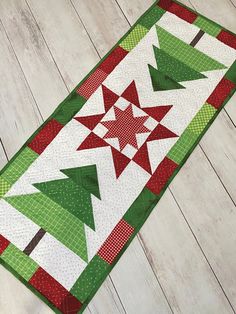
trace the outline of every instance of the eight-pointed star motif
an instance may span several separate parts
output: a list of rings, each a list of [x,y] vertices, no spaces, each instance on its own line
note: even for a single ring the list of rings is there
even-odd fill
[[[149,107],[141,107],[135,82],[133,80],[122,94],[118,95],[102,84],[102,89],[104,105],[104,113],[86,116],[76,116],[75,119],[86,127],[91,131],[78,148],[78,150],[93,149],[110,146],[117,178],[121,175],[130,162],[131,160],[137,164],[146,171],[152,175],[152,171],[149,157],[148,146],[148,142],[177,137],[179,136],[161,124],[162,120],[173,106],[168,105]],[[135,151],[133,157],[129,156],[125,150],[128,146],[133,148]],[[119,143],[119,148],[109,143],[108,140],[117,138]],[[105,134],[100,135],[97,129],[101,125],[106,129]],[[119,108],[119,102],[123,100],[128,104],[125,108]],[[115,119],[112,118],[106,119],[109,114],[110,110],[114,110]],[[146,135],[139,144],[137,140],[137,135]],[[155,124],[151,127],[146,123],[151,120]],[[138,116],[134,115],[134,107],[139,112]]]
[[[103,138],[117,138],[119,142],[120,149],[121,151],[125,148],[128,143],[135,148],[138,149],[136,134],[145,133],[150,131],[144,124],[149,117],[145,116],[135,117],[132,108],[131,104],[123,111],[119,108],[115,106],[114,107],[115,116],[116,120],[104,121],[100,121],[108,130]]]

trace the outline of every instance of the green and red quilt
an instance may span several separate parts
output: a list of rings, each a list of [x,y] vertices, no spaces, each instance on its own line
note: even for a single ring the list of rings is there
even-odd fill
[[[26,143],[0,174],[0,261],[22,281],[58,313],[73,314],[82,312],[157,203],[171,181],[217,115],[236,90],[236,36],[215,23],[172,0],[160,0],[155,3],[105,57],[59,106],[53,114]]]

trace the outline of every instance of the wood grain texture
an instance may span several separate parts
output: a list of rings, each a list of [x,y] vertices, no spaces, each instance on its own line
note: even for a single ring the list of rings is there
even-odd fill
[[[168,314],[172,313],[167,301],[164,296],[158,281],[155,276],[149,263],[147,263],[147,259],[143,251],[140,246],[140,243],[136,237],[130,245],[129,249],[124,254],[116,266],[111,273],[111,277],[126,311],[128,313],[157,313]]]
[[[125,309],[124,309],[119,297],[110,278],[108,277],[104,282],[100,289],[97,292],[95,296],[90,303],[88,309],[87,308],[88,313],[94,314],[98,314],[106,312],[104,313],[124,314],[125,313]]]
[[[13,155],[40,124],[42,120],[40,113],[35,103],[24,76],[4,29],[0,22],[0,71],[1,75],[0,86],[0,129],[1,139],[5,148],[9,158],[13,156]]]
[[[206,260],[200,248],[179,209],[170,191],[166,192],[142,228],[140,234],[141,240],[145,249],[146,254],[150,261],[153,269],[163,288],[169,301],[174,313],[199,313],[203,314],[214,313],[233,313]]]
[[[236,252],[235,248],[236,242],[236,221],[235,217],[236,213],[236,208],[221,183],[217,178],[216,174],[200,149],[197,148],[187,161],[183,168],[175,179],[171,184],[170,188],[197,240],[209,262],[232,306],[236,309],[236,265],[234,261],[236,260]]]
[[[104,56],[129,29],[130,28],[129,24],[118,6],[114,0],[95,1],[93,0],[82,1],[78,0],[72,0],[72,2],[86,29],[90,37],[100,56]],[[97,14],[98,11],[101,14]]]
[[[116,0],[118,4],[123,12],[123,13],[131,25],[135,23],[140,16],[142,14],[139,12],[144,12],[156,1],[154,0],[148,0],[144,1],[140,0],[129,0],[131,1],[123,0]],[[181,0],[180,2],[190,7],[191,7],[191,4],[189,0]]]
[[[0,17],[6,30],[7,34],[21,66],[32,93],[43,117],[45,120],[50,115],[55,108],[56,104],[62,101],[66,97],[68,93],[60,76],[57,68],[42,36],[33,18],[25,1],[23,0],[4,0],[0,2]]]
[[[38,24],[57,65],[69,90],[72,90],[97,63],[99,60],[97,53],[75,11],[69,0],[27,0]]]
[[[156,1],[152,0],[148,0],[144,1],[140,0],[128,0],[130,1],[124,0],[116,0],[118,5],[119,5],[126,19],[128,20],[131,25],[135,23],[138,18],[140,17],[142,11],[143,12],[144,12]]]
[[[167,191],[149,219],[141,230],[139,240],[136,238],[95,296],[84,313],[96,314],[124,313],[133,314],[172,313],[194,314],[211,313],[218,314],[235,312],[236,288],[235,248],[235,227],[236,215],[234,203],[235,197],[235,181],[232,175],[235,171],[235,112],[235,97],[226,106],[227,116],[223,111],[201,142],[201,146],[194,151],[191,158],[171,185],[171,192]],[[3,23],[0,28],[0,70],[4,83],[0,81],[0,110],[4,113],[0,117],[0,137],[10,158],[14,153],[37,127],[56,107],[65,96],[91,69],[98,61],[116,42],[154,1],[150,0],[91,0],[85,1],[81,0],[1,0],[0,5],[0,17]],[[33,313],[45,314],[53,312],[2,267],[0,267],[0,314],[11,313],[18,314]],[[234,31],[236,10],[232,4],[234,0],[212,0],[205,2],[199,0],[183,1],[188,6],[193,5],[199,12],[215,20]],[[0,143],[0,168],[6,161]],[[11,114],[5,114],[3,109],[8,105]],[[12,292],[18,296],[12,302]],[[204,179],[199,173],[205,173]]]
[[[214,122],[210,128],[201,141],[201,146],[223,184],[224,184],[225,188],[236,204],[236,188],[235,183],[236,163],[236,130],[234,126],[229,118],[223,110],[218,117]],[[234,96],[230,102],[236,103],[236,99]]]

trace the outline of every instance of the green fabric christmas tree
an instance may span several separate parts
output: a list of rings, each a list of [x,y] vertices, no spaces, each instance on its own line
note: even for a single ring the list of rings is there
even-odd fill
[[[34,184],[34,186],[48,197],[75,216],[85,224],[94,230],[95,230],[95,226],[94,222],[92,205],[91,194],[92,194],[98,198],[100,198],[96,166],[88,166],[84,167],[61,170],[68,178],[39,183]]]
[[[87,248],[85,230],[85,224],[94,230],[95,228],[92,206],[91,194],[100,199],[99,188],[96,165],[82,167],[62,170],[61,171],[68,177],[63,179],[33,184],[40,192],[30,194],[5,197],[4,200],[10,204],[26,216],[69,248],[78,255],[86,262],[88,261]],[[74,219],[75,215],[78,219]]]
[[[225,68],[226,67],[190,45],[184,42],[160,27],[156,27],[160,48],[153,46],[157,67],[157,69],[150,65],[148,65],[154,91],[159,91],[185,88],[180,82],[203,79],[207,77],[200,72]]]

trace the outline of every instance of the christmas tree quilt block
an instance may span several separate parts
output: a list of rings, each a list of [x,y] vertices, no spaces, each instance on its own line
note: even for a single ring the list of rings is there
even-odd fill
[[[160,0],[155,3],[92,71],[59,106],[53,114],[29,140],[1,172],[0,181],[0,262],[11,271],[25,284],[44,300],[55,312],[68,313],[81,313],[147,218],[176,174],[214,119],[236,90],[236,39],[235,35],[178,3],[170,0]]]

